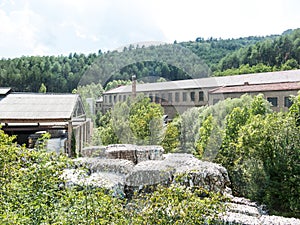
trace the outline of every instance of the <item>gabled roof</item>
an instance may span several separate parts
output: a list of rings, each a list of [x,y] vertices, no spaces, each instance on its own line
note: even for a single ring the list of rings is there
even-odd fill
[[[296,82],[300,81],[300,70],[292,70],[288,71],[283,71],[262,73],[250,74],[229,76],[217,77],[213,77],[194,79],[187,80],[173,81],[153,83],[137,84],[137,92],[159,91],[178,90],[202,88],[212,88],[224,86],[233,86],[242,85],[246,82],[250,84],[264,84],[273,83],[292,82]],[[103,94],[112,94],[131,93],[131,85],[127,86],[122,86],[108,91]]]
[[[211,94],[217,94],[236,93],[244,93],[268,91],[285,91],[296,90],[300,90],[300,82],[286,82],[282,83],[277,83],[265,84],[247,85],[247,84],[239,86],[234,86],[222,87],[214,89],[208,92]]]
[[[73,94],[44,94],[28,93],[13,93],[8,95],[0,101],[0,122],[16,122],[21,121],[32,122],[30,121],[41,122],[66,121],[71,119],[74,111],[78,107],[76,107],[79,100],[79,95]]]

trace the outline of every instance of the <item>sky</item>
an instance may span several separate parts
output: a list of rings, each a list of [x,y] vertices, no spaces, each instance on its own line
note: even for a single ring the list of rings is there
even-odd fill
[[[0,0],[0,58],[10,58],[35,55],[69,55],[69,53],[97,53],[99,49],[103,52],[114,50],[130,44],[149,41],[169,43],[185,41],[194,41],[197,37],[210,38],[234,38],[252,36],[263,36],[273,34],[280,34],[288,29],[300,28],[300,0],[188,0],[52,0]]]

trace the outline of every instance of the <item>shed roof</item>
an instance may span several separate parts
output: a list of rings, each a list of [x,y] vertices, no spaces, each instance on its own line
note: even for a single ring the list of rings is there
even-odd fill
[[[263,73],[249,74],[229,76],[217,77],[213,77],[194,79],[187,80],[173,81],[154,83],[137,84],[137,92],[163,91],[185,89],[208,88],[211,88],[223,86],[235,86],[242,85],[246,82],[250,84],[266,84],[273,83],[292,82],[296,82],[300,81],[300,70],[291,70],[289,71],[284,71]],[[130,93],[132,88],[130,84],[127,86],[122,86],[108,91],[103,94],[111,94]]]
[[[14,93],[9,95],[0,101],[0,121],[28,121],[26,122],[34,121],[38,122],[39,121],[66,121],[71,119],[73,112],[79,97],[79,95],[73,94],[34,94]]]
[[[222,87],[214,89],[209,92],[211,94],[216,94],[235,93],[246,93],[253,92],[272,91],[283,91],[296,90],[300,90],[300,82],[286,82],[282,83],[277,83],[265,84],[247,85],[247,84],[239,86],[236,86]]]

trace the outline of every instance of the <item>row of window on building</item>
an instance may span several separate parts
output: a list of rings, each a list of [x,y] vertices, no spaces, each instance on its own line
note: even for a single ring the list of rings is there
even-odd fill
[[[150,99],[151,102],[162,103],[172,103],[189,102],[193,102],[195,103],[196,101],[200,103],[204,101],[204,92],[202,91],[196,91],[198,92],[193,91],[187,92],[188,91],[184,92],[179,92],[157,93],[150,93],[146,94]],[[131,97],[131,95],[129,94],[123,94],[119,95],[108,95],[104,96],[104,104],[113,104],[117,102],[118,101],[126,101],[126,99]],[[271,103],[273,107],[279,107],[278,97],[266,97],[267,101]],[[292,104],[290,97],[286,96],[285,96],[283,100],[283,106],[289,108]],[[213,104],[216,104],[219,100],[220,99],[213,99]]]
[[[166,102],[170,103],[177,102],[196,102],[194,101],[203,102],[204,100],[204,92],[202,91],[194,92],[196,91],[192,91],[190,92],[178,92],[158,93],[152,93],[146,94],[150,99],[151,102],[162,103]],[[112,104],[117,102],[118,101],[126,101],[126,99],[132,95],[128,94],[124,94],[122,95],[112,95],[104,96],[104,103]]]
[[[274,107],[279,107],[278,98],[279,97],[268,97],[266,98],[269,103],[272,103],[270,104]],[[291,106],[293,103],[290,97],[285,96],[284,99],[283,106],[288,108],[291,107]],[[213,105],[218,103],[221,100],[219,99],[213,99]]]
[[[278,97],[267,97],[267,101],[271,103],[273,107],[277,107],[279,106],[278,101]],[[284,99],[284,107],[288,107],[287,108],[291,107],[291,106],[293,103],[290,97],[285,96]]]

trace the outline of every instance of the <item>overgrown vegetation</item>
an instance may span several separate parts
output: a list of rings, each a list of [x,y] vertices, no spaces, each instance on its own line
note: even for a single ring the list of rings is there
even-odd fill
[[[192,153],[198,158],[219,163],[227,169],[231,181],[234,195],[247,197],[266,205],[271,212],[276,214],[294,216],[299,216],[300,164],[300,141],[299,137],[300,129],[299,123],[300,107],[300,92],[299,95],[293,98],[294,103],[287,113],[272,112],[270,103],[261,95],[253,97],[246,95],[236,99],[227,99],[211,106],[190,109],[165,126],[164,135],[157,143],[162,145],[167,152],[185,152]],[[157,119],[163,114],[154,114],[155,103],[150,103],[148,98],[140,99],[132,104],[122,103],[102,118],[100,130],[101,134],[96,137],[97,140],[101,139],[107,141],[102,144],[125,143],[153,144],[150,140],[151,133],[149,129],[151,124],[151,116],[158,115]],[[151,128],[160,132],[162,127],[157,125]],[[147,142],[140,142],[131,137],[136,137]],[[119,137],[126,138],[122,141]],[[131,122],[135,126],[130,126]],[[157,132],[158,136],[162,134]]]
[[[181,122],[181,134],[182,138],[181,147],[187,147],[186,151],[194,153],[198,158],[208,160],[219,163],[227,168],[232,184],[232,190],[235,195],[247,197],[251,199],[267,205],[271,213],[293,216],[299,217],[300,197],[299,191],[300,187],[300,142],[299,135],[300,131],[299,122],[299,100],[300,92],[299,95],[293,99],[294,103],[288,113],[281,113],[273,112],[270,108],[270,104],[260,95],[252,97],[245,95],[238,99],[229,99],[212,106],[192,110],[188,111],[182,115],[181,121],[194,121],[194,124]],[[194,133],[189,134],[185,132],[189,126]]]
[[[115,197],[107,190],[97,188],[85,187],[66,186],[64,179],[61,176],[65,168],[70,166],[71,162],[65,156],[47,152],[42,147],[38,149],[28,149],[16,145],[13,141],[14,137],[9,137],[0,129],[0,180],[1,184],[0,195],[0,224],[63,224],[67,225],[74,224],[192,224],[212,224],[217,217],[218,213],[224,210],[224,198],[217,194],[204,192],[201,188],[194,187],[194,190],[181,186],[159,187],[151,194],[137,194],[130,200],[122,199]]]

